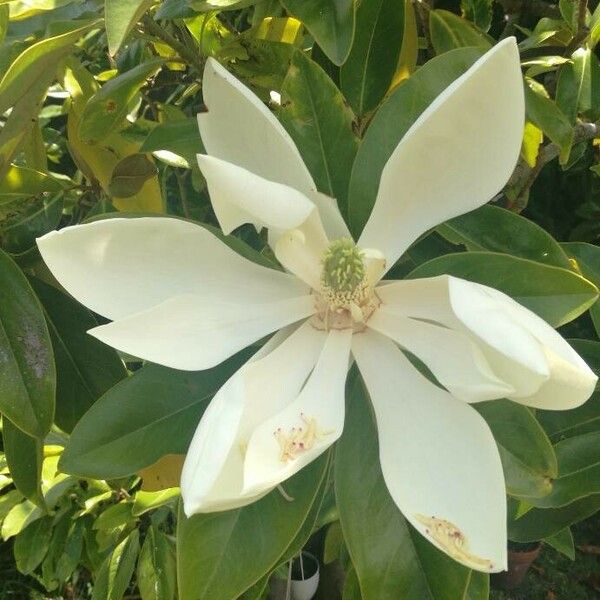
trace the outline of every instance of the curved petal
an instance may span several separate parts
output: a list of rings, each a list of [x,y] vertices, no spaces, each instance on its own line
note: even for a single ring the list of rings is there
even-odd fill
[[[287,185],[273,182],[234,164],[211,156],[198,154],[197,157],[200,168],[207,181],[211,201],[222,230],[228,234],[243,223],[252,223],[259,229],[263,227],[286,230],[300,226],[315,209],[315,205],[302,193]]]
[[[198,120],[201,137],[207,152],[213,156],[235,164],[271,181],[291,186],[305,193],[317,188],[291,137],[276,118],[260,99],[225,69],[215,59],[209,58],[206,63],[203,79],[203,90],[204,102],[208,110],[198,115]]]
[[[329,332],[315,367],[299,395],[282,410],[256,428],[249,442],[244,464],[244,492],[254,493],[269,486],[275,486],[290,477],[316,458],[340,437],[343,429],[345,410],[345,386],[352,335],[351,330],[333,330]]]
[[[520,152],[524,122],[524,95],[518,50],[514,38],[508,38],[495,46],[436,98],[420,116],[399,143],[383,169],[375,205],[359,241],[359,246],[376,248],[384,252],[389,269],[414,240],[426,230],[448,219],[472,210],[487,202],[500,191],[513,171]]]
[[[191,294],[174,297],[157,306],[114,322],[91,329],[89,333],[101,341],[121,351],[143,359],[169,367],[184,370],[201,370],[213,367],[235,353],[274,331],[314,314],[314,299],[310,295],[268,303],[252,304],[234,300],[215,302],[213,298],[197,294]]]
[[[181,486],[185,512],[189,516],[196,513],[228,509],[250,503],[271,490],[273,486],[268,486],[250,494],[243,493],[243,467],[247,444],[254,429],[263,421],[280,411],[296,397],[317,361],[327,335],[306,323],[289,335],[289,331],[280,331],[252,359],[230,378],[214,397],[202,418],[189,448],[182,473]]]
[[[454,397],[467,402],[476,402],[506,397],[515,391],[513,387],[497,378],[494,374],[482,352],[467,335],[459,331],[454,331],[446,327],[393,314],[384,304],[370,317],[367,326],[391,338],[401,346],[419,358],[431,371],[438,380]]]
[[[505,397],[530,406],[552,410],[569,409],[578,406],[587,400],[593,391],[597,378],[585,363],[560,335],[539,317],[504,294],[492,288],[450,276],[440,276],[431,278],[400,281],[379,286],[376,291],[387,309],[396,314],[435,322],[468,335],[482,351],[495,375],[516,390]]]
[[[139,218],[112,218],[51,232],[37,240],[39,250],[49,269],[63,287],[80,302],[92,310],[110,319],[119,319],[156,306],[173,296],[190,293],[211,293],[217,301],[231,297],[241,298],[250,303],[268,302],[292,298],[306,293],[306,286],[293,276],[260,266],[240,256],[202,226],[176,218],[143,217]]]
[[[204,102],[209,110],[198,115],[199,128],[207,154],[234,164],[270,181],[292,187],[308,196],[318,208],[327,235],[332,239],[350,236],[335,200],[315,191],[316,186],[291,137],[273,114],[255,94],[240,82],[215,60],[209,57],[204,71],[203,84]]]
[[[435,545],[454,559],[470,568],[485,572],[494,572],[506,569],[506,500],[502,468],[496,444],[486,423],[472,407],[456,399],[430,382],[417,371],[391,340],[369,330],[354,336],[352,350],[372,401],[378,426],[379,450],[383,476],[392,497],[404,515],[415,528]]]

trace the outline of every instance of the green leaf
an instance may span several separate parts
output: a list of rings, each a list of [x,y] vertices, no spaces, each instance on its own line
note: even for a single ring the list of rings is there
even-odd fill
[[[48,84],[53,79],[57,64],[60,60],[74,49],[74,45],[87,31],[99,25],[99,21],[88,21],[83,25],[77,22],[71,30],[56,36],[44,39],[30,46],[19,55],[9,68],[0,81],[0,115],[8,109],[36,90],[40,80],[49,79]]]
[[[357,115],[363,115],[375,109],[389,89],[394,77],[402,48],[405,14],[405,1],[374,0],[360,3],[357,12],[357,21],[355,37],[350,54],[340,71],[340,88]]]
[[[540,410],[536,411],[536,416],[546,431],[553,440],[561,439],[586,433],[600,431],[600,387],[597,386],[590,399],[582,405],[574,409],[565,411],[548,411]],[[588,340],[568,340],[571,345],[597,375],[600,375],[600,342]]]
[[[168,539],[160,530],[151,525],[147,531],[139,558],[137,570],[137,580],[142,600],[174,600],[176,592],[176,570],[175,551]]]
[[[101,479],[113,479],[130,475],[153,463],[166,454],[184,454],[204,410],[214,394],[248,357],[250,353],[246,351],[239,354],[213,369],[195,372],[178,371],[152,364],[146,366],[112,388],[94,404],[75,427],[60,462],[60,470],[73,474]]]
[[[544,539],[544,542],[572,560],[575,560],[575,549],[573,536],[570,527],[567,527],[557,533]]]
[[[508,528],[508,539],[518,542],[527,542],[538,541],[556,534],[566,527],[583,520],[600,510],[600,493],[582,499],[563,507],[546,509],[542,508],[534,508],[518,519],[509,521]]]
[[[439,55],[454,49],[464,47],[478,47],[484,50],[488,50],[492,45],[490,38],[476,27],[470,22],[448,11],[441,9],[438,9],[429,11],[429,27],[432,44],[437,54]]]
[[[341,210],[345,212],[349,173],[358,147],[358,140],[353,131],[353,115],[336,86],[319,65],[307,57],[300,51],[296,51],[293,56],[289,69],[282,86],[282,107],[279,112],[279,117],[299,149],[319,191],[337,199]]]
[[[596,80],[600,75],[600,63],[594,53],[590,49],[580,48],[573,53],[570,61],[560,68],[556,92],[556,103],[560,110],[565,114],[572,124],[576,123],[578,114],[588,115],[592,119],[597,119],[600,103],[600,89]]]
[[[561,243],[563,249],[576,263],[577,267],[583,276],[596,285],[596,287],[600,287],[600,247],[590,244],[582,242]],[[590,308],[590,315],[597,333],[600,338],[600,302],[596,301]]]
[[[548,96],[542,85],[530,78],[526,78],[525,93],[527,119],[543,131],[546,136],[560,148],[560,163],[564,165],[568,160],[573,140],[573,128],[567,117],[560,109]]]
[[[2,45],[4,41],[7,32],[9,21],[9,6],[5,4],[0,6],[0,45]]]
[[[84,108],[80,118],[78,133],[80,139],[89,144],[95,144],[104,139],[120,126],[128,112],[130,103],[149,77],[155,75],[164,63],[164,59],[154,59],[141,64],[111,79],[89,98]]]
[[[574,319],[590,307],[598,298],[598,291],[595,286],[577,274],[564,269],[508,255],[489,252],[469,252],[451,254],[439,257],[421,265],[407,276],[412,279],[448,274],[495,288],[507,294],[540,316],[554,327],[560,326]]]
[[[148,135],[140,148],[140,152],[157,152],[157,157],[160,158],[160,151],[167,151],[182,157],[190,168],[197,169],[196,154],[205,152],[199,133],[196,118],[186,118],[180,120],[163,123],[156,126]]]
[[[491,24],[493,12],[493,0],[461,0],[461,9],[464,16],[466,18],[473,22],[479,29],[485,32],[489,30]]]
[[[154,2],[154,0],[105,0],[105,26],[109,52],[113,57],[122,45],[126,37],[140,18]]]
[[[469,68],[481,55],[481,50],[466,48],[449,52],[428,62],[414,73],[409,79],[402,82],[379,108],[367,130],[356,156],[352,169],[348,193],[348,211],[349,225],[356,240],[369,216],[377,194],[381,173],[389,157],[415,120],[442,91]]]
[[[556,456],[558,460],[559,476],[553,483],[551,494],[535,502],[537,507],[558,507],[563,506],[587,496],[600,493],[600,454],[598,450],[600,446],[600,432],[598,431],[564,439],[555,446]]]
[[[229,600],[236,598],[276,567],[290,545],[302,529],[320,495],[319,492],[328,469],[329,455],[327,454],[308,465],[284,484],[286,493],[295,500],[289,502],[276,490],[257,502],[236,510],[196,515],[187,519],[180,508],[177,536],[178,578],[180,600]]]
[[[510,400],[496,400],[473,405],[487,422],[498,445],[505,475],[507,491],[510,495],[529,499],[545,496],[552,491],[552,481],[558,474],[557,460],[552,446],[546,434],[529,409]]]
[[[135,529],[118,545],[108,558],[108,582],[106,600],[121,600],[129,586],[134,570],[139,551],[139,531]]]
[[[421,600],[435,600],[449,598],[462,598],[468,585],[469,571],[442,553],[408,525],[389,494],[380,468],[376,427],[363,382],[356,373],[349,378],[347,397],[347,411],[344,432],[337,446],[335,461],[335,489],[340,518],[346,544],[360,584],[361,597],[365,600],[396,600],[400,598],[417,598]]]
[[[174,504],[179,496],[179,488],[169,488],[157,491],[145,491],[141,490],[136,493],[132,512],[133,516],[138,516],[156,508],[167,505]]]
[[[28,574],[32,573],[42,562],[48,550],[52,534],[53,522],[53,517],[44,517],[33,522],[20,532],[16,537],[14,543],[14,554],[17,567],[21,573]]]
[[[348,56],[353,41],[355,24],[354,4],[353,0],[281,0],[282,4],[290,15],[300,19],[329,59],[338,66],[343,64]]]
[[[100,396],[126,376],[126,370],[116,351],[89,335],[87,331],[97,326],[98,322],[91,312],[69,296],[37,279],[31,279],[30,282],[43,306],[53,346],[57,373],[56,414],[55,418],[57,425],[67,432],[71,432],[75,425]]]
[[[2,423],[2,437],[6,459],[10,474],[16,487],[23,495],[41,508],[45,508],[43,497],[41,491],[41,477],[43,457],[43,440],[29,436],[10,422],[5,416]]]
[[[40,305],[25,277],[14,262],[0,250],[0,410],[18,427],[33,437],[42,437],[49,431],[53,421],[55,403],[56,373],[50,338]]]
[[[538,225],[514,212],[491,205],[485,205],[473,211],[452,219],[438,227],[437,231],[451,242],[464,244],[469,251],[483,251],[499,252],[570,270],[572,266],[568,256],[555,239]]]
[[[490,576],[487,574],[475,571],[471,571],[471,576],[469,580],[469,585],[462,600],[488,600],[490,589]]]
[[[122,198],[128,198],[137,194],[141,191],[146,181],[153,178],[157,175],[158,171],[153,161],[147,158],[146,154],[137,153],[128,156],[119,161],[114,168],[108,186],[108,191],[111,196]]]

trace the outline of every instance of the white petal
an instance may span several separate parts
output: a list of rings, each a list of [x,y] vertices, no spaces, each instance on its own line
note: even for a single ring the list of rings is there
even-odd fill
[[[505,397],[514,392],[514,388],[496,377],[490,367],[484,355],[474,342],[465,334],[459,331],[454,331],[446,327],[394,314],[383,304],[370,318],[367,324],[371,328],[391,338],[404,348],[419,358],[431,371],[438,380],[454,397],[467,402],[477,402]]]
[[[89,333],[101,341],[123,352],[169,367],[185,370],[200,370],[214,367],[233,354],[274,331],[311,315],[314,311],[314,299],[310,295],[268,303],[252,304],[232,298],[227,302],[215,302],[212,297],[200,294],[189,294],[172,298],[157,306],[114,322],[91,329]]]
[[[234,164],[211,156],[198,154],[197,157],[200,168],[207,181],[212,204],[222,229],[226,235],[244,223],[252,223],[259,229],[263,227],[286,230],[300,226],[316,208],[314,204],[302,193],[287,185],[273,182]]]
[[[343,238],[353,238],[341,214],[336,200],[320,192],[311,192],[306,194],[313,202],[317,206],[322,223],[328,239],[333,240]]]
[[[243,466],[245,451],[251,434],[260,423],[280,411],[297,396],[318,359],[327,335],[305,323],[292,334],[280,332],[268,343],[220,389],[202,417],[187,454],[181,478],[181,486],[186,514],[224,510],[249,503],[268,492],[274,486],[268,486],[250,494],[243,493]]]
[[[377,422],[382,472],[391,496],[404,515],[419,532],[452,557],[468,567],[485,572],[494,572],[506,569],[506,500],[502,468],[496,444],[486,423],[472,407],[456,399],[430,382],[417,371],[391,340],[369,330],[354,336],[352,350],[372,400]],[[463,549],[456,549],[450,537],[439,533],[446,523],[452,524],[451,532],[464,536]]]
[[[250,303],[267,302],[296,297],[306,292],[306,287],[293,276],[260,266],[241,257],[202,226],[174,218],[113,218],[54,231],[37,240],[41,254],[52,273],[63,287],[79,301],[92,310],[110,319],[118,319],[145,310],[163,302],[173,296],[190,293],[206,293],[208,289],[217,300],[231,297],[243,298]]]
[[[327,336],[325,344],[313,371],[297,398],[274,416],[261,424],[252,434],[246,454],[244,472],[244,489],[246,493],[254,493],[266,487],[276,485],[290,477],[325,451],[342,434],[345,411],[345,386],[352,335],[351,330],[331,330]]]
[[[389,269],[414,240],[428,229],[448,219],[474,209],[488,201],[503,187],[513,170],[519,155],[524,124],[524,97],[518,50],[514,38],[509,38],[494,47],[435,99],[416,121],[397,146],[383,170],[375,205],[359,241],[359,246],[378,248],[386,255]]]
[[[259,98],[212,58],[208,58],[204,72],[203,81],[204,102],[209,111],[197,115],[202,140],[207,151],[211,155],[235,164],[271,181],[291,186],[305,193],[316,188],[312,178],[299,153],[292,139],[276,118]]]

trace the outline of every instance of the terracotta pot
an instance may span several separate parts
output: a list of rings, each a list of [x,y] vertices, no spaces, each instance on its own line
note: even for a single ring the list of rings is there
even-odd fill
[[[521,584],[530,567],[538,556],[541,549],[541,543],[537,543],[533,548],[527,548],[519,550],[515,549],[508,549],[508,570],[500,573],[491,574],[491,583],[494,587],[508,590],[513,589]]]

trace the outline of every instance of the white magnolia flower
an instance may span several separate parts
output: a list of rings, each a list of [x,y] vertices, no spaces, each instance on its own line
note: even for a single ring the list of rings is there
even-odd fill
[[[449,276],[403,281],[381,281],[382,277],[416,238],[437,224],[482,205],[502,189],[518,159],[524,120],[523,87],[516,44],[511,38],[494,47],[442,93],[415,122],[393,152],[384,169],[372,215],[355,246],[334,201],[315,191],[315,185],[291,138],[260,100],[212,59],[204,74],[206,113],[199,115],[199,127],[208,155],[198,156],[216,214],[225,234],[248,222],[268,229],[270,246],[287,272],[262,267],[239,256],[202,226],[172,218],[109,219],[48,234],[38,241],[43,258],[62,285],[82,303],[114,322],[90,330],[96,338],[122,351],[162,365],[185,370],[208,369],[272,332],[279,332],[219,390],[203,416],[190,446],[180,483],[187,515],[239,507],[259,499],[321,454],[341,436],[344,422],[344,385],[351,357],[356,361],[369,391],[377,420],[381,466],[391,496],[410,523],[438,547],[463,564],[481,571],[499,571],[506,567],[506,490],[498,450],[488,427],[470,403],[505,397],[532,407],[568,410],[589,398],[597,379],[573,349],[544,321],[499,291]],[[445,389],[433,384],[411,365],[403,349],[422,360]]]

